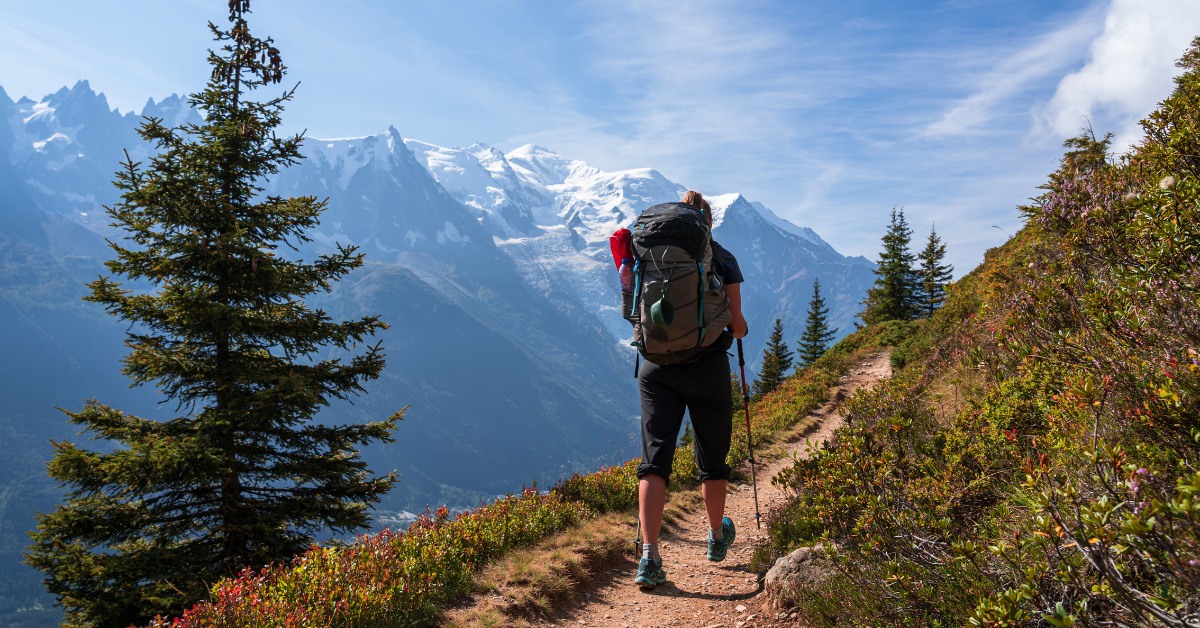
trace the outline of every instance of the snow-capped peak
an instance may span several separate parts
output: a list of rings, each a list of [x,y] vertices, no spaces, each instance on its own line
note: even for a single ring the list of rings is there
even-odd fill
[[[778,216],[771,210],[760,202],[754,201],[749,203],[770,223],[782,231],[798,236],[831,252],[836,252],[835,249],[821,238],[815,231],[810,228],[798,226],[791,222]]]
[[[376,135],[363,137],[327,139],[310,138],[306,143],[305,151],[309,157],[320,163],[326,164],[339,173],[338,187],[344,190],[358,170],[370,163],[384,170],[390,169],[392,157],[396,154],[397,145],[403,145],[403,140],[393,126]]]
[[[741,194],[736,193],[708,196],[704,198],[709,202],[713,212],[713,222],[712,226],[714,229],[720,226],[723,222],[725,218],[725,214],[729,207],[740,198],[742,198]]]
[[[798,226],[785,219],[781,218],[760,202],[747,200],[740,193],[733,193],[706,197],[713,209],[714,218],[713,225],[714,229],[724,222],[726,211],[740,199],[747,204],[767,223],[784,233],[797,236],[830,252],[837,254],[836,250],[822,239],[816,232],[809,228]]]
[[[149,98],[141,113],[141,117],[153,117],[161,119],[164,125],[171,127],[177,127],[186,123],[200,124],[202,119],[198,111],[192,107],[186,99],[176,94],[172,95],[156,103],[153,98]]]
[[[506,154],[506,159],[523,180],[535,185],[543,187],[562,184],[571,178],[587,177],[602,172],[580,160],[571,160],[539,146],[530,144],[522,146]]]

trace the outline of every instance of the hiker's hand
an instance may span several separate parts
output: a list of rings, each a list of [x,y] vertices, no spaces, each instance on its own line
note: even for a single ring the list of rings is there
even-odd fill
[[[740,339],[745,337],[748,331],[748,326],[743,316],[739,313],[735,314],[732,321],[729,326],[730,331],[734,338]]]
[[[731,333],[734,337],[739,339],[744,337],[747,333],[747,324],[742,313],[740,288],[742,284],[739,283],[725,285],[726,295],[728,299],[729,310],[732,316],[732,320],[728,328]]]

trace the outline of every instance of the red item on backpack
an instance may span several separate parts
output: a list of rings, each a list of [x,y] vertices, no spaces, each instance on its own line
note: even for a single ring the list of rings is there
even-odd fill
[[[631,236],[631,232],[625,228],[621,228],[614,232],[610,238],[610,246],[616,267],[619,269],[623,259],[632,259]]]

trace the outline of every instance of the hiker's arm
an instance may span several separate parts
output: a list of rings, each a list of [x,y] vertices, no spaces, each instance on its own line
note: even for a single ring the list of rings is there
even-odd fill
[[[725,285],[725,291],[729,301],[729,309],[732,316],[732,320],[729,326],[730,331],[735,338],[743,338],[747,333],[747,324],[742,314],[740,288],[740,283]]]

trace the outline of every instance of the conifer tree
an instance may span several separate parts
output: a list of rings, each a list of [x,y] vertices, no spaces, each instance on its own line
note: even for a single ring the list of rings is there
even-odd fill
[[[731,373],[731,398],[736,412],[736,408],[740,406],[744,402],[742,383],[738,373]],[[748,388],[746,392],[750,392]]]
[[[820,292],[819,279],[814,279],[814,292],[811,300],[806,320],[806,328],[800,340],[797,354],[798,366],[806,367],[814,362],[824,354],[828,347],[829,343],[835,336],[838,329],[830,329],[828,325],[828,318],[829,310]]]
[[[680,447],[687,447],[692,445],[694,441],[694,434],[689,421],[686,425],[685,429],[680,437],[678,445]]]
[[[753,398],[758,401],[764,396],[775,390],[781,385],[793,363],[793,354],[783,340],[783,326],[781,320],[777,318],[774,327],[763,354],[763,363],[759,376],[753,383]]]
[[[859,315],[867,325],[890,320],[906,320],[916,315],[918,304],[919,277],[914,265],[916,258],[909,249],[912,233],[903,215],[903,210],[892,209],[890,225],[882,239],[883,244],[874,284],[863,303],[865,309]]]
[[[87,450],[68,442],[57,442],[47,471],[69,489],[65,504],[40,517],[26,561],[47,574],[46,585],[66,609],[66,625],[114,628],[145,624],[156,615],[177,615],[204,597],[218,579],[302,553],[322,530],[341,535],[368,527],[368,509],[395,482],[395,474],[372,478],[356,450],[371,442],[391,442],[399,412],[382,422],[339,426],[312,422],[320,407],[364,392],[363,381],[377,378],[385,362],[380,344],[360,346],[386,325],[375,316],[339,323],[302,301],[362,264],[362,255],[345,246],[308,264],[278,255],[277,250],[303,243],[326,205],[315,198],[262,197],[256,183],[301,159],[301,136],[276,136],[283,106],[295,89],[259,102],[247,97],[256,89],[280,83],[286,70],[272,41],[252,37],[247,27],[248,0],[230,0],[229,29],[208,24],[222,49],[208,52],[213,74],[204,91],[190,96],[190,104],[204,111],[204,122],[171,129],[150,117],[138,132],[157,149],[146,168],[128,158],[116,178],[123,199],[107,211],[133,244],[113,243],[116,259],[106,264],[113,274],[151,283],[151,292],[138,294],[105,277],[91,283],[88,297],[131,325],[123,371],[135,385],[153,384],[184,413],[163,423],[131,416],[92,400],[68,418],[96,439],[113,444],[112,454]],[[313,352],[332,346],[356,355],[346,360],[309,360]]]
[[[953,266],[942,264],[946,253],[946,245],[936,233],[936,229],[932,227],[926,248],[917,256],[921,261],[919,272],[921,281],[921,290],[919,294],[919,307],[921,314],[926,317],[933,315],[934,311],[940,307],[945,299],[945,286],[953,278]]]

